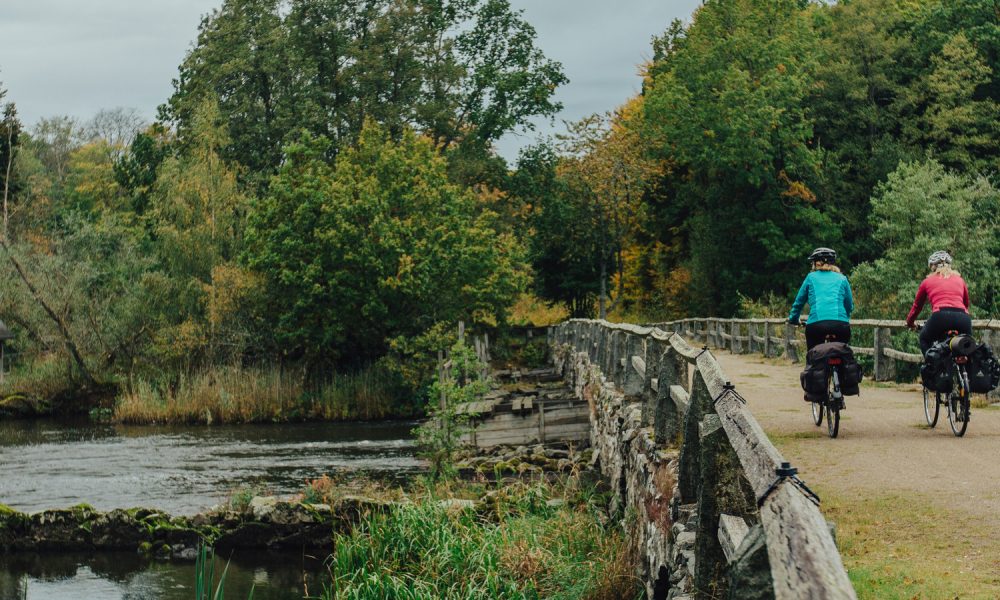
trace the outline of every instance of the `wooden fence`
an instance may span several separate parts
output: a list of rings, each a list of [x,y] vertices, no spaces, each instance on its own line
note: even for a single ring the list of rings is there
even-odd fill
[[[818,508],[819,499],[795,476],[795,471],[772,444],[708,349],[691,347],[677,331],[594,320],[571,320],[549,329],[550,344],[582,354],[633,401],[642,403],[642,424],[652,427],[657,443],[681,443],[678,483],[681,504],[697,504],[698,524],[695,546],[694,586],[700,597],[801,599],[856,598],[829,527]],[[785,337],[772,338],[766,325],[762,336],[723,328],[724,322],[704,319],[672,323],[670,329],[700,328],[702,336],[765,345],[786,343]]]
[[[800,332],[805,328],[792,326],[782,319],[738,319],[692,318],[649,325],[659,329],[678,333],[686,338],[714,348],[726,348],[735,353],[760,353],[766,356],[778,356],[783,354],[796,363],[800,360],[799,352],[806,347]],[[856,338],[859,331],[872,330],[873,347],[851,345],[856,354],[872,356],[874,363],[874,379],[878,381],[889,381],[894,379],[896,374],[896,362],[922,363],[922,356],[918,353],[905,352],[892,347],[892,332],[907,331],[905,320],[853,320],[851,324],[853,334]],[[972,321],[975,338],[995,346],[995,342],[1000,342],[1000,319]]]

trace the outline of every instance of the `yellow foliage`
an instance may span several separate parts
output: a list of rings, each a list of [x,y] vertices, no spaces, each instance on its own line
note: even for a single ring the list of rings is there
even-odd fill
[[[569,309],[561,303],[551,303],[544,301],[529,293],[525,293],[520,296],[517,301],[509,310],[508,321],[514,325],[548,326],[566,320],[569,316]]]

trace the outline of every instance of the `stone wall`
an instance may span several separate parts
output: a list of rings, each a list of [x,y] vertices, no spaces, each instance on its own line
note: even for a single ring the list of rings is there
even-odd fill
[[[694,526],[690,508],[681,509],[678,503],[677,478],[679,450],[656,443],[652,425],[643,426],[643,404],[638,397],[627,396],[606,378],[586,353],[573,352],[569,346],[554,347],[553,355],[556,367],[574,390],[576,398],[584,400],[589,404],[591,421],[591,444],[598,467],[614,489],[613,510],[624,519],[626,527],[630,529],[639,557],[639,575],[645,583],[648,598],[686,598],[691,589],[694,557]]]

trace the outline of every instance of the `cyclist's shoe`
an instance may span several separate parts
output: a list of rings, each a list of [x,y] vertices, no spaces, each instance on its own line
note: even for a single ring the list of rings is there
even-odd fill
[[[842,397],[839,402],[839,406],[838,409],[841,410],[845,410],[846,408],[846,404],[844,399]]]

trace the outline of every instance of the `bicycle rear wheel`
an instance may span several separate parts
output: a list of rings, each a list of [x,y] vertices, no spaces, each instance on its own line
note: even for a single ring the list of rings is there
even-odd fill
[[[968,427],[969,417],[969,412],[970,403],[968,381],[963,368],[956,368],[954,377],[955,379],[953,391],[948,400],[948,418],[951,429],[956,437],[963,437]]]
[[[828,377],[828,381],[827,385],[828,389],[827,399],[825,405],[828,434],[830,438],[836,438],[839,432],[840,416],[840,400],[835,395],[836,388],[833,376],[831,373]]]
[[[940,408],[939,395],[935,392],[931,392],[927,387],[923,387],[923,405],[925,417],[927,424],[930,428],[934,428],[938,420]]]
[[[811,402],[811,407],[813,420],[816,426],[820,426],[822,423],[824,411],[823,403],[819,402]]]

